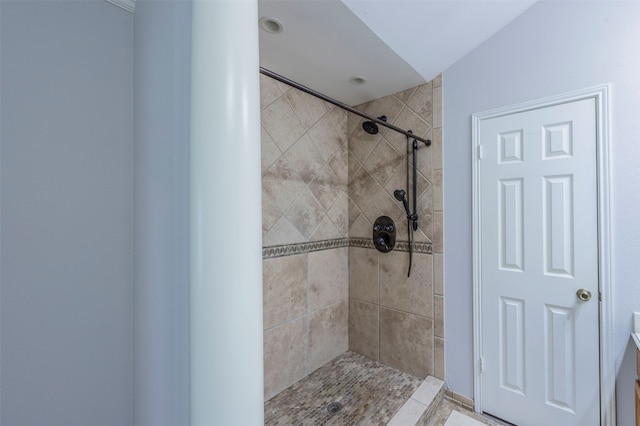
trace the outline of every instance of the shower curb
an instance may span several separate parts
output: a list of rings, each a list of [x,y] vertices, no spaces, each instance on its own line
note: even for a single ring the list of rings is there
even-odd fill
[[[437,410],[444,397],[445,391],[445,382],[432,376],[428,376],[413,394],[393,417],[387,426],[391,426],[426,425]]]

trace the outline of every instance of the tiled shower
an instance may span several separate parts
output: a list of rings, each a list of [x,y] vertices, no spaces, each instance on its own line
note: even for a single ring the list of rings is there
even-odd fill
[[[442,97],[440,77],[420,86],[355,107],[373,116],[386,115],[390,123],[432,140],[432,147],[421,146],[418,152],[418,209],[420,229],[416,232],[411,277],[407,278],[408,258],[406,212],[392,194],[395,189],[406,189],[406,136],[381,127],[377,135],[364,133],[360,117],[261,74],[264,322],[265,401],[272,397],[349,349],[421,378],[431,375],[444,379],[444,341],[442,224],[443,220],[442,187]],[[392,252],[384,254],[374,249],[371,239],[373,221],[383,214],[395,220],[399,244]]]

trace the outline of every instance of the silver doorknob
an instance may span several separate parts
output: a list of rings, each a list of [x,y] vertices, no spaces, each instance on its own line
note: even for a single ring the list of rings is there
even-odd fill
[[[576,293],[577,296],[579,300],[585,302],[590,300],[592,296],[591,292],[585,289],[579,289]]]

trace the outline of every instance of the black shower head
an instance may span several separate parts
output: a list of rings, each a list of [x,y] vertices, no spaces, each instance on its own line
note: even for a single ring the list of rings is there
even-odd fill
[[[366,132],[373,135],[377,134],[379,130],[377,124],[371,121],[367,121],[363,122],[362,126],[365,132]]]
[[[362,125],[363,129],[368,133],[373,135],[377,134],[379,130],[377,125],[375,122],[371,121],[366,121],[362,123]],[[385,122],[387,121],[387,117],[385,115],[381,115],[383,116],[378,117],[378,119]]]

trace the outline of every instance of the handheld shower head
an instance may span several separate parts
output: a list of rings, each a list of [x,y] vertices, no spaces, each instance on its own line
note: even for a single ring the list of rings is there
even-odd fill
[[[403,190],[395,190],[394,192],[394,196],[397,200],[402,202],[406,212],[408,218],[412,217],[412,215],[410,211],[408,201],[406,197],[406,192]]]
[[[395,190],[394,192],[394,196],[398,201],[402,201],[406,200],[406,192],[403,190]]]

